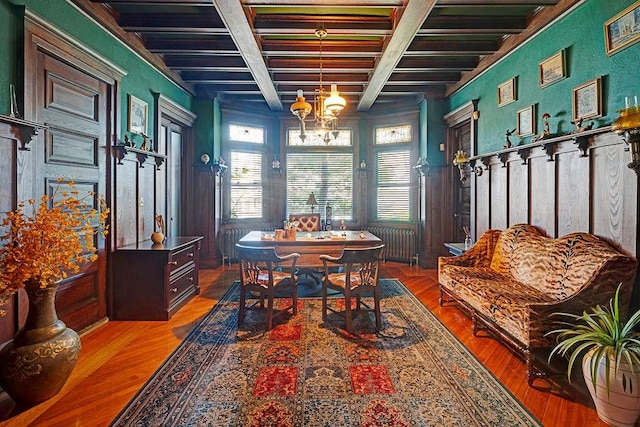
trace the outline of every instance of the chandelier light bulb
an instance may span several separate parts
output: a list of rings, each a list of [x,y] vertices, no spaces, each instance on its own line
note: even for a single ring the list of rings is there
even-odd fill
[[[332,115],[336,116],[343,110],[346,105],[346,100],[340,96],[337,88],[337,84],[331,84],[331,88],[330,95],[324,102],[324,106],[326,111]]]

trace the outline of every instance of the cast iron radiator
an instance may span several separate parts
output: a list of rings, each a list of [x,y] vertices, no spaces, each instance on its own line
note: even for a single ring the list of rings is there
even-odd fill
[[[251,231],[256,230],[249,228],[228,228],[223,231],[220,246],[222,250],[222,262],[224,266],[225,260],[230,265],[232,261],[237,261],[237,255],[235,245],[245,235]],[[274,227],[270,228],[262,228],[261,231],[270,232],[274,231]]]
[[[407,262],[411,265],[415,261],[417,265],[416,236],[416,232],[411,229],[388,227],[371,226],[366,228],[367,230],[381,239],[385,245],[383,252],[383,256],[384,260],[391,260],[403,262]]]

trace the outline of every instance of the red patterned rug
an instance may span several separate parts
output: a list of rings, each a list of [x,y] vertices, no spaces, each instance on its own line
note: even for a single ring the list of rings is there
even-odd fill
[[[237,285],[232,285],[223,298],[192,332],[113,421],[112,426],[389,426],[536,426],[540,424],[397,279],[382,279],[381,284],[383,329],[376,333],[372,314],[360,315],[354,322],[355,336],[345,332],[343,318],[331,314],[326,322],[322,321],[320,299],[299,299],[299,314],[276,317],[274,330],[264,331],[263,313],[250,311],[243,326],[238,330],[237,320],[239,293]],[[343,299],[331,299],[330,304],[344,307]]]

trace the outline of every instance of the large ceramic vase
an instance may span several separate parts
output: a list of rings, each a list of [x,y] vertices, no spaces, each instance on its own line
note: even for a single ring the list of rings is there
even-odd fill
[[[29,311],[24,327],[18,331],[13,340],[0,351],[0,385],[16,403],[24,405],[33,405],[49,399],[59,393],[69,377],[76,364],[81,346],[80,340],[76,332],[66,327],[64,323],[58,319],[55,308],[55,295],[58,284],[54,283],[45,288],[40,288],[39,283],[35,281],[24,283],[29,302]]]
[[[584,356],[582,363],[585,381],[596,407],[597,412],[600,419],[612,426],[634,426],[640,415],[640,368],[635,366],[633,371],[626,361],[621,360],[616,376],[614,368],[614,360],[610,361],[609,384],[609,392],[607,394],[605,358],[601,359],[599,364],[595,389],[592,381],[590,371],[590,364],[593,349]]]

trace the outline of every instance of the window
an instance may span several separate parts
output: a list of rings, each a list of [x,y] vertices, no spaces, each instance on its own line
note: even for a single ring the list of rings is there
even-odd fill
[[[411,221],[411,142],[412,136],[411,125],[398,126],[376,129],[375,152],[376,170],[375,193],[375,217],[380,220]]]
[[[287,215],[294,213],[306,213],[311,212],[311,206],[306,204],[309,194],[313,192],[318,203],[315,212],[324,213],[324,208],[327,203],[332,207],[332,218],[349,220],[353,219],[353,179],[354,161],[353,146],[351,142],[351,131],[347,129],[341,129],[337,139],[326,144],[321,138],[322,144],[306,144],[307,140],[300,142],[298,129],[289,129],[288,133],[287,166]]]
[[[252,127],[236,125],[229,125],[230,151],[229,173],[230,177],[230,219],[236,219],[263,218],[263,185],[262,181],[264,149],[264,129],[257,127]]]

